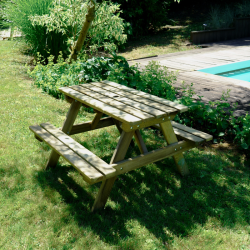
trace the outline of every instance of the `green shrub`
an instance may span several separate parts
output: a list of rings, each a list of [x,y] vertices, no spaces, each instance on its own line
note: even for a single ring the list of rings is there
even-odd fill
[[[147,34],[150,29],[154,29],[166,24],[167,20],[168,20],[167,16],[169,4],[173,1],[149,0],[140,1],[136,0],[111,0],[114,2],[120,4],[123,11],[121,15],[122,19],[123,18],[128,22],[129,22],[132,28],[133,36],[143,35]],[[132,32],[128,28],[129,33]]]
[[[223,93],[220,100],[206,104],[201,101],[201,95],[197,101],[193,97],[195,94],[192,87],[184,84],[180,93],[181,97],[177,99],[177,93],[173,86],[177,76],[176,73],[168,71],[167,68],[162,66],[157,62],[151,61],[143,70],[139,71],[138,65],[130,66],[125,58],[113,54],[113,58],[99,57],[90,59],[84,62],[79,60],[69,64],[63,60],[62,56],[60,56],[57,64],[53,64],[53,57],[51,56],[47,65],[37,64],[33,71],[28,73],[35,79],[35,85],[42,88],[46,92],[57,98],[63,98],[62,94],[57,90],[61,87],[96,81],[107,80],[113,81],[130,87],[142,91],[183,104],[189,107],[189,111],[176,115],[175,121],[208,133],[214,135],[214,142],[223,139],[228,139],[233,140],[239,144],[243,150],[250,148],[250,114],[236,119],[233,115],[234,110],[236,109],[237,103],[232,106],[228,103],[229,91]]]
[[[231,8],[228,6],[227,6],[223,8],[218,6],[213,6],[215,7],[211,7],[209,14],[208,20],[206,22],[209,30],[210,29],[217,29],[230,28],[234,20],[235,13],[233,8]]]
[[[238,118],[239,119],[232,118],[231,123],[233,127],[234,131],[235,136],[236,135],[234,140],[244,149],[249,149],[250,147],[250,115],[247,113],[246,115]]]
[[[237,4],[236,7],[236,13],[237,17],[249,17],[250,15],[250,2],[249,0],[246,0],[242,1],[243,2]]]
[[[126,59],[113,53],[111,58],[105,57],[94,57],[84,62],[79,60],[70,64],[68,62],[64,61],[62,55],[58,57],[58,63],[54,64],[53,62],[54,58],[50,56],[47,65],[43,65],[43,61],[39,61],[40,57],[38,55],[38,62],[33,71],[28,73],[35,80],[35,84],[46,92],[57,98],[61,98],[62,96],[58,89],[63,86],[76,85],[82,83],[86,83],[95,81],[108,80],[114,81],[133,88],[169,99],[174,100],[175,98],[175,91],[171,84],[176,80],[176,74],[172,72],[168,72],[165,67],[160,66],[159,63],[152,62],[146,67],[144,71],[140,72],[138,66],[130,66],[126,60]]]
[[[88,31],[83,50],[91,54],[97,52],[99,48],[108,51],[115,51],[118,45],[125,43],[127,36],[124,32],[124,23],[123,19],[119,17],[121,11],[118,4],[116,4],[106,1],[96,4],[96,12],[95,17]],[[87,11],[88,1],[76,0],[66,0],[62,1],[58,0],[53,0],[50,8],[50,12],[43,15],[33,15],[28,17],[34,25],[45,26],[50,31],[55,31],[63,34],[67,37],[65,41],[70,45],[69,48],[74,48],[82,27]]]
[[[183,84],[182,89],[183,89],[181,93],[182,97],[178,101],[183,104],[189,107],[189,109],[187,112],[177,115],[176,120],[177,121],[188,126],[194,127],[201,130],[205,132],[211,133],[216,138],[224,136],[231,135],[232,131],[232,127],[230,124],[230,120],[234,111],[236,107],[237,103],[232,106],[228,103],[228,99],[230,90],[229,89],[226,93],[222,93],[222,96],[220,100],[214,102],[210,101],[207,105],[201,101],[202,96],[199,96],[199,100],[195,100],[193,97],[194,93],[192,86],[188,86]]]
[[[59,55],[59,51],[63,51],[64,57],[68,53],[65,35],[61,33],[53,31],[48,33],[46,27],[39,25],[33,26],[30,20],[29,21],[29,16],[38,15],[49,14],[49,7],[52,1],[53,0],[15,0],[8,2],[6,9],[6,15],[8,19],[12,21],[13,25],[17,27],[21,31],[24,36],[26,41],[30,45],[31,53],[35,54],[38,52],[42,57],[46,58],[53,54],[56,59]]]
[[[6,4],[7,0],[4,0],[0,1],[0,29],[5,29],[10,27],[10,25],[11,25],[9,20],[7,20],[6,13],[5,14],[6,10]]]

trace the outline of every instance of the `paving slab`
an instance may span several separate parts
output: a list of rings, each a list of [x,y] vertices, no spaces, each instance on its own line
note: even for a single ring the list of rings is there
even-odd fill
[[[202,101],[206,102],[220,100],[222,93],[230,89],[230,96],[228,100],[231,104],[237,102],[238,106],[234,114],[237,117],[246,114],[246,112],[250,112],[250,82],[210,74],[198,71],[199,69],[204,68],[217,66],[246,60],[250,60],[250,38],[243,38],[245,39],[240,39],[216,43],[202,44],[200,49],[191,50],[187,51],[168,54],[155,57],[135,60],[129,61],[130,65],[136,63],[140,63],[140,68],[144,68],[150,61],[158,61],[161,65],[165,66],[172,71],[178,71],[177,82],[173,85],[178,88],[181,88],[183,82],[190,85],[192,82],[196,96],[202,96]]]

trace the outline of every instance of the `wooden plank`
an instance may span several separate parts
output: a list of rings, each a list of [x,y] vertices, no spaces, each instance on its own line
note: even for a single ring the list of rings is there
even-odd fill
[[[178,141],[174,132],[170,121],[166,121],[168,122],[161,123],[160,126],[164,136],[168,144],[170,144],[178,142]],[[183,155],[184,154],[180,153],[173,156],[176,166],[179,172],[182,176],[188,175],[189,173],[189,171]]]
[[[66,87],[63,87],[58,90],[66,95],[67,95],[83,103],[88,105],[97,110],[113,117],[116,119],[126,123],[136,124],[141,122],[141,119],[131,115],[111,106],[104,103],[100,101],[83,94],[70,88]]]
[[[104,208],[114,183],[117,177],[115,177],[117,176],[113,177],[103,181],[96,198],[93,206],[92,209],[93,212],[100,209]],[[131,132],[127,133],[123,131],[115,151],[112,157],[110,164],[123,160],[126,154],[128,148],[130,144],[134,132]]]
[[[184,112],[188,110],[188,107],[184,105],[161,98],[158,97],[141,91],[135,90],[132,89],[122,85],[120,85],[116,83],[109,81],[106,80],[102,82],[109,85],[110,85],[116,88],[124,90],[132,93],[144,98],[155,101],[162,104],[176,109],[180,112]]]
[[[94,98],[97,99],[102,102],[118,109],[124,112],[128,113],[141,119],[153,119],[155,118],[151,115],[134,108],[123,103],[115,100],[97,92],[93,91],[91,91],[93,90],[88,88],[85,86],[90,86],[87,84],[82,84],[84,85],[76,86],[71,86],[71,88],[82,93]]]
[[[207,141],[209,141],[213,139],[213,136],[208,134],[201,131],[199,131],[190,127],[188,127],[184,125],[174,122],[176,121],[171,121],[172,126],[175,128],[177,128],[181,130],[185,131],[198,137],[202,138]]]
[[[103,88],[108,90],[111,91],[117,95],[131,99],[135,102],[148,106],[149,112],[153,113],[154,111],[154,114],[157,118],[166,116],[172,112],[176,112],[177,110],[173,108],[154,101],[152,100],[150,100],[141,96],[140,97],[134,93],[136,90],[131,89],[131,91],[127,91],[120,89],[115,88],[115,87],[110,86],[106,87],[104,83]],[[158,110],[158,114],[157,116],[155,110]],[[95,84],[97,83],[92,83]]]
[[[143,104],[137,101],[138,100],[135,101],[124,96],[119,96],[116,92],[115,94],[114,90],[117,90],[112,87],[102,83],[96,82],[94,82],[90,84],[83,84],[79,86],[85,87],[102,94],[111,98],[122,103],[126,104],[125,106],[133,107],[137,109],[138,110],[143,111],[143,113],[147,113],[153,116],[158,117],[165,115],[165,113],[159,110]]]
[[[99,112],[97,112],[91,124],[91,130],[95,129],[100,120],[103,115],[103,113]]]
[[[105,175],[116,172],[115,171],[109,164],[108,164],[83,146],[70,137],[65,134],[60,130],[56,128],[52,125],[49,123],[42,123],[41,126],[42,127],[46,130],[52,135],[54,136],[77,154],[87,162],[92,165],[95,169]]]
[[[69,134],[71,130],[78,113],[82,103],[75,101],[72,102],[69,110],[66,116],[66,118],[64,122],[62,127],[62,131],[68,134]],[[60,156],[58,153],[53,150],[52,151],[49,158],[47,163],[45,169],[52,168],[56,167],[57,164]]]
[[[206,140],[199,137],[189,133],[177,128],[173,127],[174,133],[179,137],[184,140],[186,140],[192,142],[196,145],[198,145]],[[157,124],[152,127],[154,127],[158,129],[161,129],[159,124]]]
[[[174,119],[178,112],[176,112],[172,114],[167,116],[166,118],[156,118],[153,120],[151,120],[140,123],[140,125],[134,125],[132,126],[126,123],[122,123],[121,127],[124,131],[128,132],[132,130],[140,129],[152,126],[156,124],[158,124],[166,121],[170,121]]]
[[[74,125],[73,126],[70,132],[70,135],[81,133],[89,131],[106,127],[114,125],[113,119],[110,117],[105,118],[101,119],[97,125],[93,130],[91,127],[92,121],[89,121],[82,123]]]
[[[159,161],[166,158],[174,156],[174,155],[182,153],[194,147],[194,144],[191,143],[186,141],[181,141],[172,144],[160,149],[154,150],[148,153],[143,154],[136,157],[121,161],[111,165],[111,166],[117,170],[116,174],[118,175],[123,174],[136,169],[147,165],[148,164]],[[112,173],[111,175],[106,177],[108,178],[112,176]]]
[[[84,180],[90,184],[91,184],[95,183],[104,179],[103,174],[102,174],[94,168],[88,163],[84,161],[81,157],[76,154],[70,149],[66,146],[64,144],[38,125],[34,125],[36,126],[31,126],[29,127],[32,132],[36,134],[39,138],[46,142],[56,153],[60,155],[73,166],[77,169],[82,176]]]

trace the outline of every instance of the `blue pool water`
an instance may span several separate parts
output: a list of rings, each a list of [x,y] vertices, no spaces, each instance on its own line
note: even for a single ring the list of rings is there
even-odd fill
[[[228,64],[204,69],[198,70],[199,71],[212,74],[219,75],[227,77],[233,78],[250,82],[250,60],[246,60],[248,61],[243,61],[235,63]]]

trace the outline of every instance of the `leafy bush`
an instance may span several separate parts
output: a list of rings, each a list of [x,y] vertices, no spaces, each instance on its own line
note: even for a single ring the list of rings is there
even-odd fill
[[[233,126],[235,137],[235,141],[244,149],[249,149],[250,147],[250,116],[248,113],[244,116],[240,117],[237,119],[233,118],[231,121],[232,126]]]
[[[133,36],[144,35],[151,29],[157,28],[163,25],[167,22],[167,18],[168,8],[171,1],[151,0],[138,1],[136,0],[111,0],[114,2],[120,4],[123,11],[121,15],[127,22],[129,22],[132,28]]]
[[[227,5],[223,7],[217,5],[212,7],[211,8],[208,15],[208,20],[207,18],[206,23],[208,27],[208,29],[215,29],[230,28],[232,25],[235,17],[239,17],[242,18],[246,17],[250,17],[250,0],[243,0],[242,2],[232,6],[231,7]]]
[[[211,7],[211,9],[209,13],[209,17],[207,21],[206,22],[208,26],[208,29],[218,29],[229,28],[232,24],[233,23],[235,14],[234,9],[233,9],[228,6],[222,9],[222,8],[218,6],[213,6],[215,7]]]
[[[113,58],[101,57],[94,57],[84,62],[79,60],[70,64],[66,61],[64,61],[62,55],[58,57],[58,63],[54,64],[53,61],[53,56],[49,56],[48,64],[44,66],[39,55],[37,64],[32,72],[28,71],[30,76],[35,79],[35,85],[42,88],[46,92],[57,98],[61,98],[62,96],[58,89],[63,86],[77,85],[77,84],[103,80],[108,80],[115,81],[121,84],[147,92],[156,95],[167,98],[172,100],[175,99],[175,91],[171,84],[176,80],[176,74],[172,72],[168,72],[165,67],[160,66],[158,63],[154,62],[149,63],[149,64],[141,74],[137,65],[130,67],[126,59],[113,53]]]
[[[230,91],[223,93],[220,100],[206,104],[201,101],[201,96],[198,101],[193,98],[195,94],[192,87],[184,84],[180,93],[181,97],[177,99],[177,93],[173,86],[177,76],[175,72],[169,72],[166,67],[160,66],[159,63],[152,61],[143,70],[139,71],[138,65],[130,66],[125,58],[113,54],[112,58],[99,57],[90,59],[84,62],[79,60],[69,64],[63,60],[62,56],[60,56],[57,64],[53,64],[53,56],[50,57],[48,65],[37,64],[33,71],[28,73],[35,79],[35,85],[42,88],[46,92],[57,98],[64,98],[58,90],[62,86],[78,85],[77,84],[103,80],[107,79],[166,99],[181,103],[189,107],[189,111],[179,114],[175,117],[175,121],[208,133],[213,134],[215,143],[220,138],[234,140],[240,145],[242,149],[248,149],[250,146],[250,114],[236,119],[233,115],[237,102],[231,107],[227,100]]]
[[[0,3],[0,29],[5,29],[10,27],[10,23],[9,20],[7,20],[5,12],[6,8],[6,4],[7,0],[2,0]]]
[[[239,17],[249,17],[250,15],[250,2],[249,0],[246,0],[242,1],[243,2],[237,4],[236,7],[236,15]]]
[[[31,53],[36,54],[38,51],[42,57],[47,58],[50,54],[55,56],[56,59],[59,54],[59,51],[62,51],[65,56],[67,53],[67,45],[65,41],[65,35],[54,31],[50,32],[47,31],[46,27],[39,25],[33,26],[31,22],[28,17],[30,16],[48,14],[49,12],[49,7],[52,1],[53,0],[14,0],[7,3],[6,12],[6,18],[12,21],[14,26],[18,27],[24,36],[31,49]]]
[[[86,38],[84,50],[92,53],[101,48],[107,51],[114,51],[117,49],[117,45],[125,43],[127,37],[124,33],[124,25],[123,19],[119,17],[121,12],[118,4],[110,3],[112,2],[103,1],[97,4],[95,17],[89,30]],[[36,14],[29,17],[34,25],[44,26],[51,32],[58,32],[64,34],[68,43],[72,49],[74,48],[82,27],[87,11],[88,1],[76,0],[66,0],[62,1],[58,0],[53,0],[50,8],[50,12],[43,15]]]
[[[198,100],[193,99],[194,92],[192,88],[192,83],[190,87],[184,84],[183,83],[182,89],[183,89],[181,93],[182,97],[178,101],[183,104],[189,107],[189,111],[178,115],[176,118],[177,121],[188,126],[194,127],[203,131],[213,134],[215,138],[223,136],[231,135],[232,131],[232,126],[230,125],[230,121],[234,111],[238,103],[232,106],[228,103],[228,99],[230,90],[229,89],[226,93],[222,93],[222,96],[220,100],[214,102],[210,101],[207,105],[201,101],[201,95]]]

